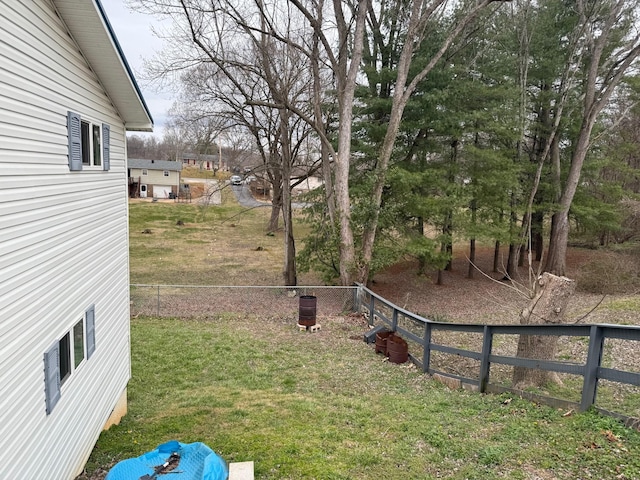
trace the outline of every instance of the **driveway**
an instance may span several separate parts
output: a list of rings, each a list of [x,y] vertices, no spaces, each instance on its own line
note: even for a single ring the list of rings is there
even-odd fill
[[[208,202],[209,205],[221,205],[221,197],[220,186],[218,181],[214,179],[192,178],[181,178],[182,182],[186,184],[191,184],[196,183],[204,185],[204,195],[198,199],[199,203],[203,203]]]
[[[267,207],[271,207],[271,202],[262,202],[255,199],[251,193],[249,186],[243,183],[242,185],[230,185],[240,205],[246,208]],[[307,207],[308,203],[292,202],[291,206],[295,209]]]
[[[269,207],[272,205],[270,203],[257,201],[251,194],[249,186],[243,183],[242,185],[230,185],[230,186],[236,197],[241,206],[248,208],[265,207]]]

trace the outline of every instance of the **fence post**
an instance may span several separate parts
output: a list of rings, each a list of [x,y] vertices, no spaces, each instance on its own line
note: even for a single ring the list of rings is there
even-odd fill
[[[430,321],[425,322],[425,331],[423,341],[423,372],[425,373],[429,372],[430,358],[431,329],[432,330]]]
[[[157,317],[161,316],[160,315],[160,285],[157,285]]]
[[[369,312],[369,325],[372,326],[376,323],[374,321],[375,319],[375,315],[374,311],[375,305],[374,307],[375,298],[371,291],[370,293]]]
[[[396,308],[393,308],[391,330],[395,332],[397,330],[398,322],[398,312]]]
[[[590,331],[589,345],[583,381],[582,397],[580,407],[583,412],[595,404],[597,391],[598,377],[598,370],[601,365],[604,342],[604,330],[597,325],[592,325]]]
[[[361,313],[361,307],[360,300],[362,284],[358,283],[356,283],[354,288],[353,291],[353,304],[354,312],[357,313]]]
[[[479,392],[484,393],[488,384],[490,372],[490,364],[489,359],[491,354],[493,335],[491,327],[486,324],[483,329],[483,339],[481,356],[479,378]]]

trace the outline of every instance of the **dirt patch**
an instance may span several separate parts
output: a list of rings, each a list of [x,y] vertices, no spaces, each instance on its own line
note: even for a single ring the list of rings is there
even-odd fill
[[[516,324],[519,320],[519,313],[529,303],[528,286],[536,276],[537,264],[531,276],[527,267],[519,268],[514,283],[501,281],[502,272],[492,272],[493,250],[486,248],[478,253],[478,266],[481,271],[476,271],[473,279],[468,278],[468,261],[461,250],[454,260],[452,272],[444,272],[444,285],[435,285],[436,271],[424,276],[417,275],[418,263],[413,261],[402,262],[376,275],[372,289],[381,296],[401,307],[432,320],[456,323],[491,324]],[[564,323],[640,325],[640,302],[636,293],[628,293],[628,285],[622,284],[624,288],[613,293],[592,293],[579,288],[569,301]],[[567,276],[577,279],[579,287],[581,278],[588,274],[587,268],[594,264],[620,266],[626,256],[611,251],[573,248],[569,250],[567,257]],[[606,339],[603,366],[633,372],[640,372],[640,350],[636,341]],[[479,361],[432,351],[431,366],[437,370],[469,378],[475,378],[479,367]],[[432,340],[436,343],[480,352],[483,335],[461,332],[434,332]],[[579,337],[559,337],[557,359],[582,364],[586,361],[588,339]],[[608,389],[599,389],[600,406],[613,411],[627,399],[640,394],[640,388],[622,384],[616,384]],[[517,336],[494,336],[494,354],[512,356],[516,354]],[[496,364],[491,367],[491,382],[509,385],[513,367]],[[579,402],[581,380],[567,375],[560,375],[567,386],[567,397],[557,397]],[[630,403],[621,414],[640,416],[640,408]],[[617,261],[611,263],[612,255]],[[602,387],[608,382],[601,382]]]
[[[529,301],[530,286],[537,276],[539,265],[535,262],[531,270],[525,266],[519,268],[513,282],[502,281],[504,271],[493,272],[493,249],[488,247],[478,248],[476,266],[472,280],[468,276],[469,263],[464,250],[458,249],[454,258],[452,270],[443,272],[443,285],[436,285],[436,272],[430,272],[426,275],[419,275],[417,260],[405,260],[377,274],[371,287],[375,292],[399,306],[434,320],[468,323],[511,323],[517,321],[519,312]],[[567,277],[580,279],[586,265],[610,261],[611,252],[590,249],[570,248],[567,255]],[[578,284],[578,291],[570,303],[567,322],[575,321],[602,301],[603,294],[582,291]],[[630,292],[619,292],[614,295],[607,295],[604,303],[611,299]],[[594,319],[583,318],[582,323],[597,323]]]

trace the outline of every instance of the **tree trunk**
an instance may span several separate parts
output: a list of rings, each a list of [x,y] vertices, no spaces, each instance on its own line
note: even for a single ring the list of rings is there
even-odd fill
[[[288,113],[284,110],[280,110],[283,118],[281,129],[281,143],[283,151],[282,197],[282,204],[284,231],[284,254],[283,277],[284,285],[289,286],[293,286],[297,285],[297,274],[295,244],[293,229],[291,193],[290,181],[291,175],[290,167],[292,158],[287,126],[289,122]]]
[[[544,270],[557,275],[564,275],[566,268],[566,255],[568,243],[569,228],[568,211],[561,211],[556,213],[552,216],[551,229],[548,254]]]
[[[543,324],[557,324],[562,323],[568,301],[575,290],[576,285],[574,281],[566,277],[558,276],[545,272],[538,278],[535,295],[528,307],[523,310],[520,315],[520,323],[524,325]],[[545,360],[553,360],[555,356],[558,338],[554,336],[521,335],[518,342],[517,357]],[[534,370],[522,367],[514,367],[512,382],[514,388],[523,389],[530,386],[537,386],[541,387],[550,382],[559,383],[560,379],[556,373],[542,370]]]
[[[285,226],[284,231],[285,236],[284,241],[285,254],[283,275],[284,285],[289,286],[293,286],[297,285],[297,276],[295,243],[293,231],[292,211],[290,198],[283,209],[284,223]]]
[[[498,272],[499,270],[500,247],[500,241],[496,241],[494,247],[493,268],[493,272]]]
[[[443,235],[445,240],[442,243],[441,252],[446,253],[447,257],[447,262],[444,269],[447,271],[452,271],[453,247],[453,243],[452,237],[453,233],[452,216],[452,212],[447,212],[445,219],[445,224],[443,228]]]
[[[418,275],[425,275],[427,268],[427,255],[419,252],[418,257]],[[424,236],[424,219],[421,215],[417,220],[417,231],[420,236]]]
[[[515,278],[516,269],[519,250],[518,244],[510,243],[508,253],[507,263],[505,273],[505,280],[511,280]]]
[[[544,214],[540,211],[535,211],[532,215],[532,248],[535,253],[535,260],[539,263],[542,259],[544,249],[543,230]]]
[[[472,238],[470,241],[469,263],[468,270],[468,275],[467,275],[469,279],[473,279],[474,277],[475,268],[476,246],[476,239]]]
[[[282,180],[279,174],[276,181],[275,175],[271,183],[273,191],[272,204],[271,209],[271,213],[267,230],[270,233],[274,233],[278,230],[279,226],[279,218],[281,209],[283,204],[282,191]]]
[[[519,238],[515,233],[517,230],[517,214],[515,208],[517,202],[513,193],[511,196],[510,228],[511,234],[511,239],[509,247],[508,256],[505,274],[505,279],[511,279],[515,278],[515,275],[519,251],[519,245],[514,242],[519,242]]]
[[[470,238],[469,262],[468,269],[468,278],[473,280],[474,276],[476,259],[476,240],[475,235]],[[470,203],[471,215],[471,223],[472,227],[475,231],[477,223],[477,200],[474,196]],[[477,143],[477,136],[476,134],[476,145]]]
[[[337,80],[339,118],[338,133],[338,149],[335,162],[334,188],[337,218],[339,225],[340,240],[339,244],[340,268],[340,281],[343,286],[351,286],[356,279],[366,283],[367,278],[356,274],[357,270],[354,237],[351,225],[351,209],[349,193],[349,170],[351,158],[351,137],[353,113],[353,104],[355,95],[356,81],[362,55],[367,7],[367,0],[359,0],[357,10],[355,24],[355,32],[352,39],[351,50],[348,48],[349,26],[342,22],[338,22],[338,34],[340,45],[340,50]],[[337,11],[341,11],[341,5],[338,0],[334,0],[334,7]]]

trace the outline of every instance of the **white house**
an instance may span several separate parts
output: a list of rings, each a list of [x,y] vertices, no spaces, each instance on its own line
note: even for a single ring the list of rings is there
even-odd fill
[[[66,480],[74,478],[81,471],[103,427],[126,412],[126,389],[130,374],[127,179],[125,130],[151,131],[154,124],[99,0],[13,0],[0,2],[0,479]]]
[[[170,198],[174,195],[178,195],[180,186],[180,174],[183,165],[182,162],[161,160],[135,159],[128,159],[129,196],[144,198],[148,197],[161,198]]]

